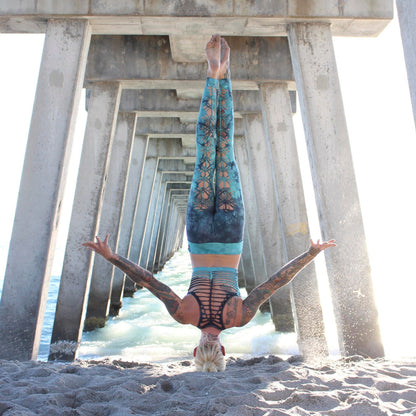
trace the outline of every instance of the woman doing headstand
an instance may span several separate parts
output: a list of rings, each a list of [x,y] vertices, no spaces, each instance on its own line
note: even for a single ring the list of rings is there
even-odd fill
[[[299,271],[314,259],[319,252],[336,245],[334,240],[320,244],[311,242],[309,250],[297,257],[252,291],[243,302],[240,296],[237,273],[242,247],[244,220],[244,208],[238,170],[234,159],[233,140],[234,121],[231,82],[229,76],[229,63],[230,49],[225,40],[218,35],[213,35],[206,47],[208,66],[207,79],[201,102],[196,134],[196,163],[188,202],[186,227],[193,272],[188,293],[182,300],[167,286],[155,278],[150,272],[114,253],[107,245],[108,235],[103,242],[97,236],[97,242],[83,244],[101,255],[124,272],[134,281],[147,289],[162,301],[173,318],[180,323],[194,325],[202,331],[199,344],[194,351],[196,368],[205,371],[225,370],[225,352],[219,337],[222,330],[246,325],[254,316],[258,308],[278,289],[292,280]]]

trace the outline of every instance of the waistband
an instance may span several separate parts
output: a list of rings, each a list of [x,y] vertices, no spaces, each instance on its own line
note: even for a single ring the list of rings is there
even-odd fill
[[[191,282],[190,286],[191,288],[195,280],[201,279],[209,279],[212,281],[220,282],[221,284],[230,286],[236,291],[238,296],[240,296],[240,293],[238,285],[238,270],[234,268],[226,267],[195,267],[193,269]]]
[[[194,274],[194,272],[205,272],[212,273],[218,271],[222,271],[229,272],[235,274],[239,273],[238,272],[238,270],[234,268],[228,267],[196,267],[192,269]]]
[[[235,243],[219,243],[215,242],[203,243],[196,243],[188,242],[188,249],[191,254],[215,254],[232,255],[241,254],[243,246],[243,241]]]

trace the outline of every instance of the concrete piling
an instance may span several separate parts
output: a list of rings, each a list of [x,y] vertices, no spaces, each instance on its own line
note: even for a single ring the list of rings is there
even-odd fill
[[[270,144],[271,157],[275,174],[276,191],[278,195],[282,229],[284,236],[286,261],[294,258],[309,247],[310,236],[303,188],[290,105],[290,99],[287,84],[282,83],[278,84],[261,84],[263,118],[267,137]],[[300,351],[306,357],[326,356],[328,352],[326,342],[323,318],[318,289],[318,284],[314,264],[310,264],[291,284],[294,316]]]
[[[397,10],[400,26],[402,41],[403,46],[408,78],[411,99],[413,110],[414,121],[416,127],[416,34],[414,29],[416,24],[416,5],[414,1],[410,0],[396,0]]]
[[[267,142],[266,133],[264,127],[263,119],[261,114],[244,115],[248,156],[251,171],[256,173],[253,178],[258,209],[258,214],[263,237],[264,252],[266,261],[267,273],[269,277],[285,264],[286,260],[286,249],[281,227],[281,218],[278,199],[275,187],[275,175],[270,157],[270,148]],[[272,317],[276,330],[284,332],[293,332],[294,326],[290,297],[290,290],[289,286],[284,286],[270,298]]]
[[[118,247],[120,224],[123,212],[123,207],[127,181],[128,169],[130,165],[130,159],[135,129],[136,115],[133,113],[120,113],[118,116],[115,134],[108,171],[102,211],[100,221],[98,235],[105,239],[105,234],[109,234],[109,243],[110,247]],[[100,327],[104,326],[109,314],[113,275],[115,267],[100,256],[94,256],[94,260],[88,302],[86,319],[84,325],[84,330],[88,331]]]
[[[81,244],[92,239],[97,235],[101,211],[104,191],[116,123],[121,90],[119,83],[108,83],[104,82],[93,85],[76,189],[58,297],[50,349],[49,359],[54,360],[58,359],[73,360],[76,356],[82,333],[86,311],[91,274],[93,254]]]
[[[27,146],[25,159],[12,233],[0,307],[0,358],[25,360],[36,359],[38,352],[58,226],[77,111],[84,75],[91,33],[91,28],[87,20],[61,20],[57,19],[48,23]]]
[[[118,244],[115,248],[117,253],[126,258],[129,258],[130,246],[134,221],[138,199],[140,192],[140,186],[143,173],[145,159],[147,151],[148,141],[148,136],[135,135],[133,142],[132,154],[131,156],[127,184],[123,206],[123,213],[120,226]],[[110,315],[117,315],[122,305],[122,300],[124,291],[125,279],[124,273],[120,269],[116,268],[114,270],[111,294]]]
[[[348,135],[334,53],[330,26],[326,24],[312,24],[296,23],[289,26],[289,40],[309,154],[322,235],[323,239],[336,238],[338,245],[337,250],[327,250],[325,254],[334,306],[340,347],[343,355],[358,354],[371,357],[379,357],[385,355],[381,341],[363,225]]]

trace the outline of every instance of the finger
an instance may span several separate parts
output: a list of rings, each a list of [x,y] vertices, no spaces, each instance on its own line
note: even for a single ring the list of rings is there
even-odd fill
[[[97,242],[101,244],[101,241],[99,237],[97,236],[96,235]]]
[[[106,234],[105,241],[104,239],[104,244],[107,244],[109,236],[109,234]]]

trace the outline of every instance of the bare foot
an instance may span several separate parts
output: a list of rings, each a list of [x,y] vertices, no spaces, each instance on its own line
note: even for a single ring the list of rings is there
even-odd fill
[[[218,76],[220,68],[221,48],[221,39],[219,35],[215,33],[207,44],[205,50],[208,62],[208,66],[207,76],[213,78],[219,78]]]
[[[224,38],[221,38],[221,59],[219,73],[219,78],[221,79],[230,77],[229,65],[230,61],[230,48],[228,44]]]

